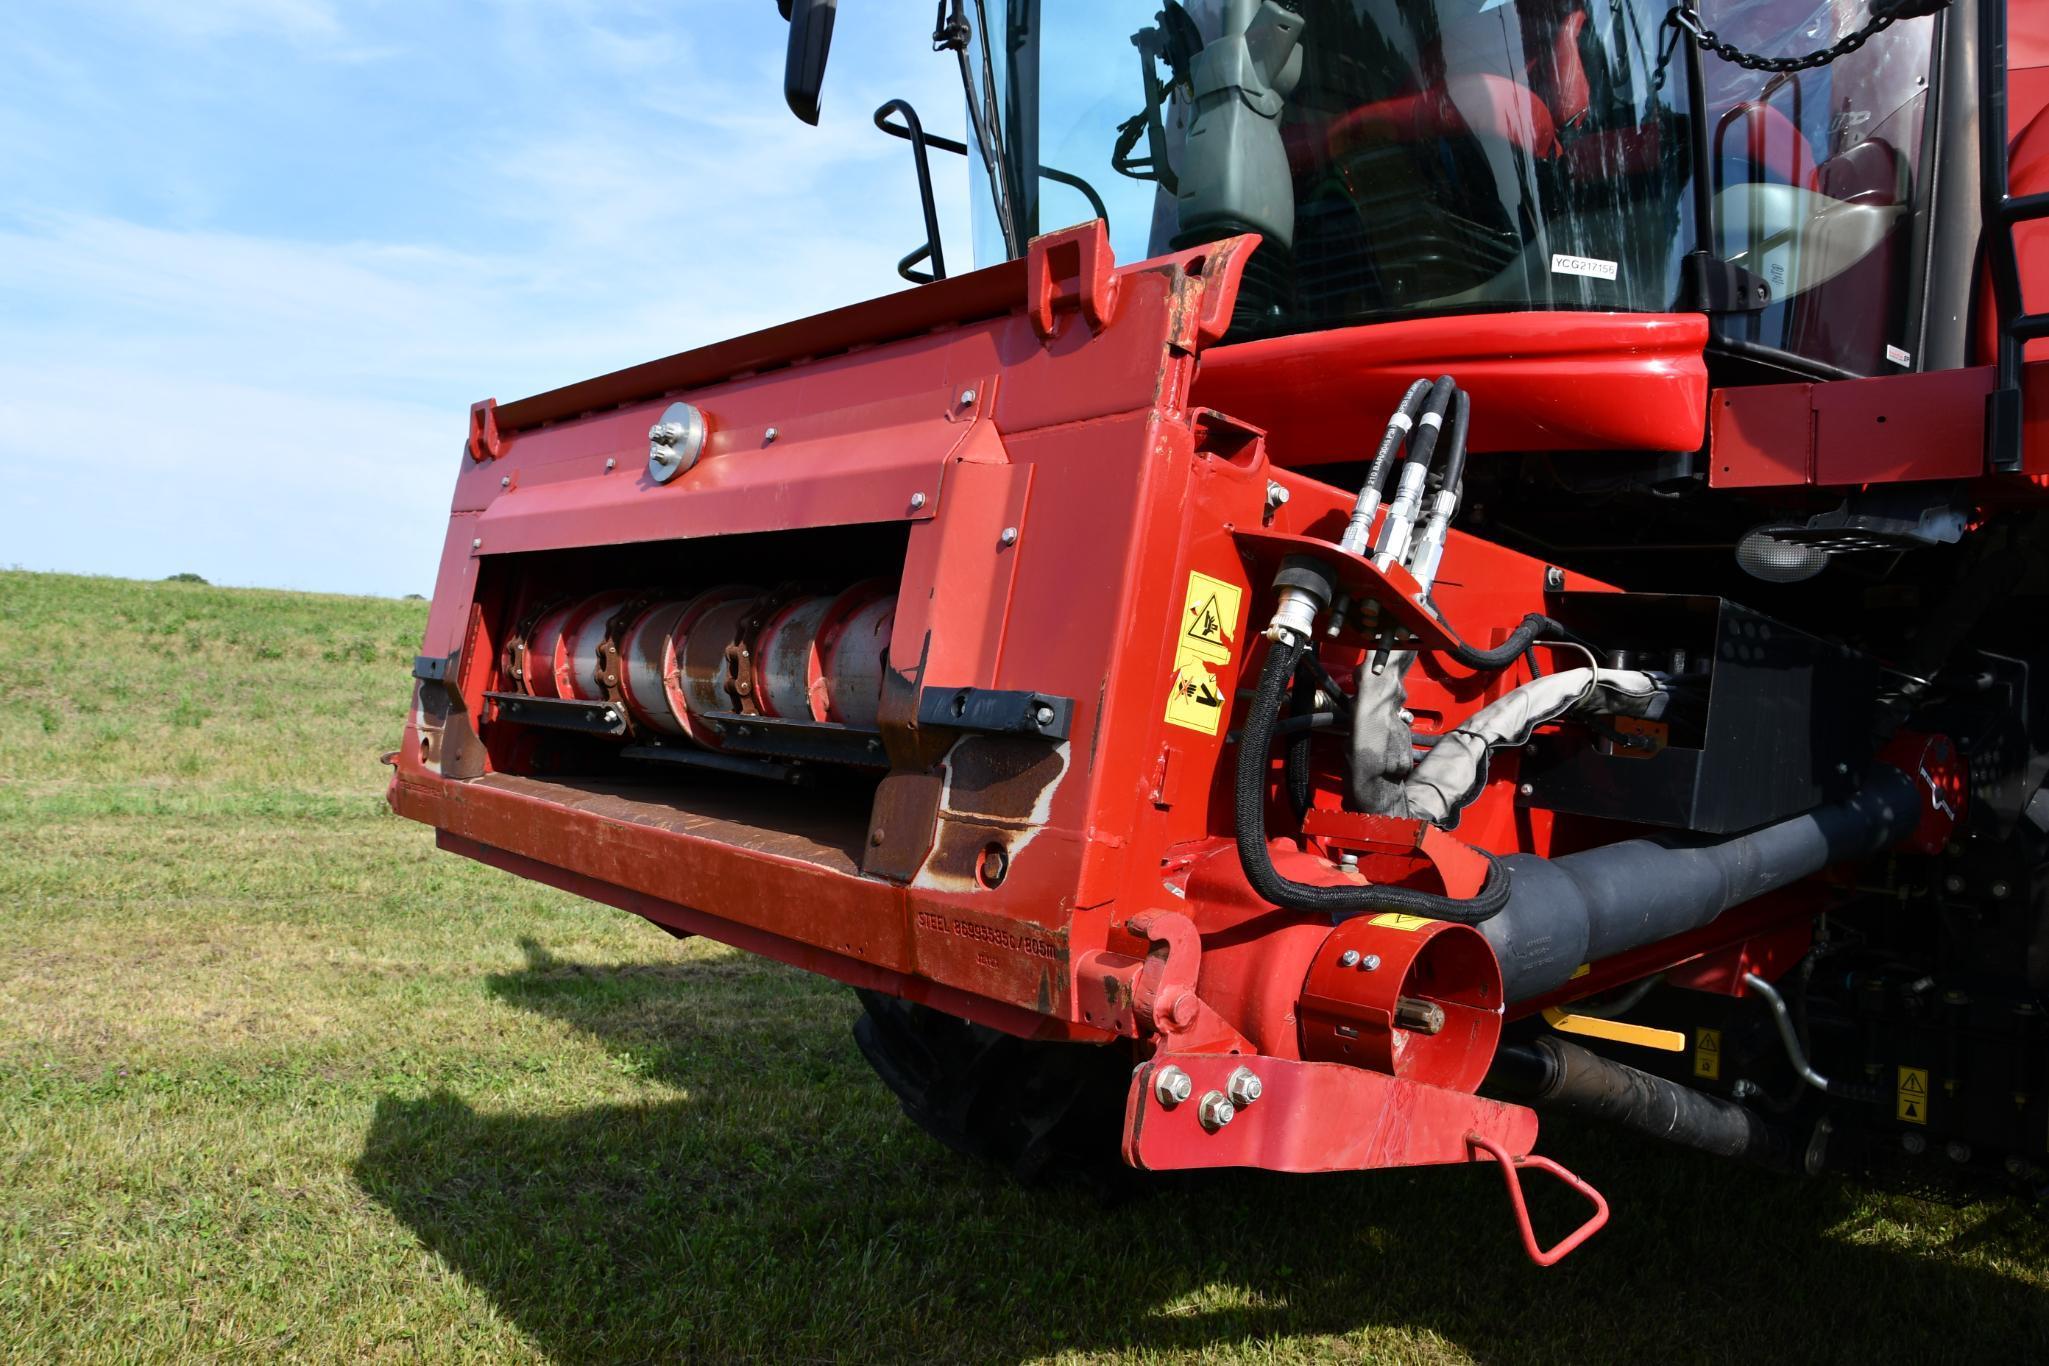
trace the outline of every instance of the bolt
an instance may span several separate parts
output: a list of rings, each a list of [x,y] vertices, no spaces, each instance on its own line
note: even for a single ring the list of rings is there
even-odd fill
[[[914,492],[910,499],[909,505],[912,510],[918,510],[923,508],[926,504],[926,495],[922,492]]]
[[[1533,795],[1534,789],[1532,784],[1526,782],[1519,785],[1518,790],[1519,794],[1526,797]]]
[[[604,711],[602,719],[605,723],[610,724],[616,723],[618,719],[618,714],[616,710],[608,708]]]
[[[1968,1145],[1960,1141],[1953,1140],[1945,1145],[1945,1154],[1953,1162],[1960,1164],[1970,1162],[1972,1151]]]
[[[1230,1099],[1221,1092],[1213,1090],[1205,1093],[1200,1103],[1199,1118],[1203,1128],[1214,1134],[1235,1119],[1236,1108]]]
[[[1263,1084],[1259,1076],[1248,1067],[1240,1066],[1233,1071],[1227,1079],[1226,1090],[1229,1099],[1236,1108],[1244,1108],[1259,1100],[1263,1092]]]
[[[1991,896],[1997,900],[2005,899],[2010,895],[2011,887],[2006,881],[2000,880],[1992,883],[1990,889]]]
[[[966,407],[971,405],[977,400],[977,391],[971,387],[962,391],[959,396],[959,406]]]
[[[869,838],[869,843],[873,846],[879,846],[883,844],[885,837],[885,832],[881,827],[877,827],[871,830]]]
[[[1746,1078],[1737,1080],[1734,1084],[1732,1090],[1733,1096],[1738,1100],[1753,1098],[1761,1093],[1761,1088],[1754,1082]]]
[[[1185,1029],[1193,1026],[1197,1018],[1200,1002],[1193,992],[1183,991],[1167,1004],[1163,1013],[1164,1019],[1168,1026],[1175,1029]]]
[[[1927,1144],[1926,1138],[1918,1133],[1909,1132],[1901,1135],[1901,1145],[1904,1151],[1910,1155],[1919,1156],[1925,1151]]]
[[[608,472],[616,468],[616,458],[607,458],[604,469]]]
[[[480,537],[472,540],[472,546],[473,550],[480,549],[483,543]]]
[[[1338,855],[1337,863],[1341,867],[1356,870],[1359,863],[1359,859],[1357,853],[1343,852]]]
[[[1846,763],[1840,762],[1835,765],[1835,770],[1838,775],[1848,775],[1850,771],[1850,766]]]
[[[1377,971],[1381,965],[1382,960],[1378,954],[1366,954],[1359,965],[1362,971]]]
[[[1041,704],[1034,709],[1034,717],[1036,724],[1042,728],[1052,724],[1056,717],[1055,709],[1049,705]]]
[[[511,483],[511,479],[509,476],[501,477],[501,488],[509,488]]]
[[[1547,591],[1557,591],[1562,590],[1564,583],[1564,570],[1555,566],[1546,567],[1544,583]]]
[[[667,446],[673,446],[686,434],[683,424],[676,422],[658,422],[650,428],[649,438],[652,443]]]
[[[1266,486],[1266,506],[1270,512],[1288,503],[1290,495],[1288,489],[1276,481],[1269,480]]]
[[[1954,894],[1963,892],[1967,883],[1960,874],[1952,873],[1945,876],[1943,880],[1944,889],[1948,892]]]
[[[778,439],[779,433],[779,429],[774,426],[769,426],[764,430],[763,439],[765,444],[772,444]]]
[[[1435,1035],[1441,1032],[1446,1021],[1445,1012],[1440,1005],[1424,999],[1404,996],[1397,998],[1393,1021],[1397,1028],[1426,1035]]]
[[[1189,1075],[1177,1066],[1169,1065],[1156,1072],[1154,1080],[1154,1093],[1157,1100],[1163,1107],[1171,1109],[1188,1100],[1193,1095],[1193,1082]]]
[[[1361,962],[1361,954],[1356,949],[1347,949],[1339,956],[1339,966],[1343,968],[1354,968]]]
[[[1018,532],[1015,526],[1004,528],[999,538],[1002,545],[1007,546],[1013,545],[1018,540]]]

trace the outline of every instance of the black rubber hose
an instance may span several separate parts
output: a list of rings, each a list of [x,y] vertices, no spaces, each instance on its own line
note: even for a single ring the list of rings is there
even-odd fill
[[[1378,492],[1382,490],[1396,453],[1412,430],[1431,387],[1430,381],[1419,379],[1411,384],[1398,405],[1396,412],[1399,417],[1391,418],[1361,487],[1362,496],[1367,488]],[[1399,416],[1406,416],[1407,422],[1400,421]]]
[[[1432,385],[1413,439],[1410,443],[1404,466],[1419,465],[1428,470],[1437,446],[1442,438],[1445,421],[1457,390],[1449,375],[1439,377]]]
[[[1296,882],[1282,876],[1273,863],[1266,836],[1265,814],[1270,757],[1281,707],[1306,643],[1284,632],[1271,645],[1241,730],[1235,788],[1235,837],[1242,868],[1253,891],[1276,906],[1327,913],[1340,917],[1366,913],[1396,912],[1472,924],[1489,920],[1508,903],[1512,884],[1504,866],[1489,854],[1490,871],[1479,893],[1469,900],[1389,885],[1329,886]]]
[[[1554,619],[1539,613],[1527,614],[1502,644],[1486,649],[1472,646],[1461,638],[1446,624],[1445,631],[1451,642],[1449,652],[1454,659],[1470,668],[1499,670],[1506,667],[1523,655],[1538,638],[1572,639],[1574,634]]]
[[[1471,405],[1469,396],[1464,390],[1457,390],[1454,395],[1447,451],[1440,487],[1455,493],[1461,489],[1466,460],[1467,440],[1470,421]]]
[[[1488,1088],[1547,1109],[1614,1123],[1632,1131],[1721,1156],[1747,1159],[1780,1170],[1792,1169],[1791,1144],[1787,1133],[1746,1107],[1614,1061],[1549,1035],[1525,1044],[1507,1045],[1500,1050],[1488,1078]]]

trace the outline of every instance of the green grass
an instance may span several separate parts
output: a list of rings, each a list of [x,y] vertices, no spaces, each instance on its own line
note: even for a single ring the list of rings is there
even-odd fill
[[[1828,1178],[1807,1184],[1553,1124],[1543,1146],[1598,1183],[1616,1204],[1612,1226],[1557,1270],[1533,1270],[1513,1245],[1497,1175],[1480,1167],[1311,1179],[1245,1174],[1178,1184],[1110,1208],[1080,1190],[1023,1192],[924,1140],[869,1075],[847,1033],[856,1008],[843,989],[434,852],[430,833],[385,814],[378,754],[395,745],[424,604],[0,572],[0,1356],[113,1358],[1164,1359],[1279,1361],[2012,1360],[2049,1351],[2049,1238],[2034,1214],[2002,1203],[1942,1207]],[[1538,1214],[1560,1228],[1573,1207],[1547,1198]]]

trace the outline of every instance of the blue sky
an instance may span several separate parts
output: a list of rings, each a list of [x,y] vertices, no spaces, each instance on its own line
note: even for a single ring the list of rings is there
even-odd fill
[[[68,0],[11,7],[0,49],[0,565],[148,577],[192,570],[216,582],[388,594],[429,591],[468,405],[485,395],[505,399],[898,288],[893,262],[922,236],[907,148],[867,122],[883,98],[910,97],[934,130],[960,136],[960,95],[951,57],[931,54],[929,0],[848,0],[841,8],[820,128],[802,126],[781,103],[782,25],[772,0],[665,0],[658,4],[428,3],[423,0]],[[951,157],[938,165],[951,264],[967,266],[966,166]]]

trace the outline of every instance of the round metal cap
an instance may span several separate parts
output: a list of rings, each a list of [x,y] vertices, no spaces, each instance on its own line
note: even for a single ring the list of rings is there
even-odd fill
[[[677,402],[670,405],[649,432],[648,475],[655,483],[665,483],[694,466],[701,455],[708,435],[708,427],[704,413],[691,403]]]

